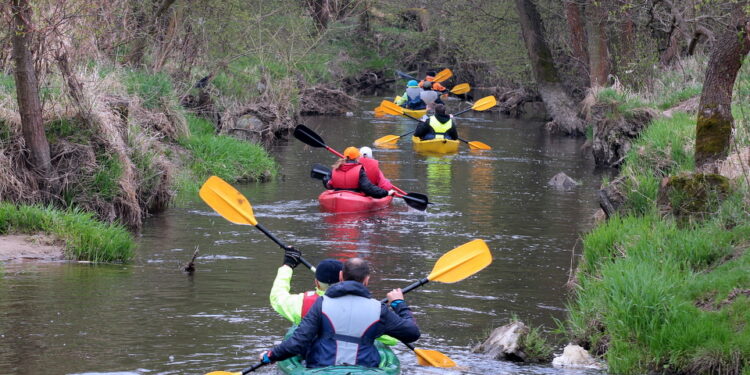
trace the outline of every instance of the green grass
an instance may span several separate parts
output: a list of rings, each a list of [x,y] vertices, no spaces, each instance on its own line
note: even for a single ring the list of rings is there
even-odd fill
[[[176,97],[171,78],[166,73],[154,73],[154,74],[136,70],[125,71],[122,79],[129,95],[136,95],[142,99],[145,107],[150,109],[161,108],[163,98],[172,98]]]
[[[0,234],[22,233],[27,234],[42,232],[51,234],[64,241],[66,256],[71,259],[99,262],[120,262],[132,259],[134,252],[135,242],[132,236],[123,226],[116,224],[106,224],[94,219],[93,214],[75,210],[62,211],[53,208],[29,205],[17,205],[5,202],[0,202]]]
[[[737,374],[750,372],[750,298],[742,294],[728,301],[733,292],[750,289],[750,251],[750,213],[747,203],[750,196],[746,188],[738,187],[720,206],[717,213],[704,221],[679,222],[658,212],[656,200],[662,178],[692,171],[694,167],[693,151],[695,118],[678,112],[671,118],[656,118],[639,137],[626,157],[621,172],[625,179],[623,191],[626,197],[622,216],[611,218],[584,236],[584,250],[577,275],[579,286],[569,308],[568,330],[573,336],[595,347],[606,345],[606,358],[611,372],[626,374],[659,373],[716,373]]]
[[[193,153],[188,165],[195,176],[200,182],[215,174],[228,182],[264,180],[273,177],[277,174],[278,167],[276,163],[261,146],[253,144],[227,136],[214,134],[214,127],[210,122],[191,116],[187,116],[191,133],[190,137],[181,139],[179,143]],[[182,184],[183,187],[188,187],[192,184]]]

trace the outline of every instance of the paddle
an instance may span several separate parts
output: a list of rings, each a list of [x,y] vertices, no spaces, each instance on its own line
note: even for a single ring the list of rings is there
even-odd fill
[[[261,362],[260,363],[244,369],[239,372],[216,371],[215,371],[205,374],[208,375],[245,375],[248,373],[253,372],[259,368],[266,365],[270,363],[271,362],[267,363]]]
[[[253,225],[283,249],[287,249],[289,247],[264,228],[256,219],[253,213],[252,207],[247,199],[238,191],[232,186],[217,176],[212,176],[204,183],[199,192],[199,196],[215,211],[232,223],[242,225]],[[314,271],[315,267],[301,256],[299,261]]]
[[[483,111],[493,107],[496,105],[496,100],[494,96],[487,96],[475,102],[471,107],[453,114],[455,117],[471,110]],[[422,121],[404,112],[403,108],[392,102],[383,99],[379,107],[384,113],[391,115],[402,115],[417,121]],[[392,135],[386,135],[374,141],[374,145],[377,146],[384,144],[397,142],[401,138],[412,133],[413,131],[400,136]],[[464,142],[469,145],[470,149],[491,150],[490,146],[482,142],[476,141],[469,141],[459,138],[459,140]]]
[[[411,193],[405,194],[397,195],[405,200],[405,203],[411,207],[421,211],[427,210],[426,209],[430,203],[427,196],[423,194],[410,192]],[[327,167],[320,164],[314,164],[311,170],[311,177],[317,179],[323,180],[330,177],[331,173],[331,169]]]
[[[450,69],[446,68],[441,71],[435,75],[433,82],[442,82],[450,78],[453,74]],[[419,81],[419,79],[406,73],[396,70],[397,75],[404,79],[409,80],[415,80]]]
[[[321,137],[311,129],[302,124],[300,124],[295,127],[294,134],[295,138],[310,146],[318,148],[325,148],[339,157],[344,159],[343,155],[325,144],[325,143]],[[416,193],[407,193],[403,190],[395,186],[392,188],[398,192],[397,196],[403,198],[408,205],[423,212],[430,203],[427,195]],[[311,174],[311,177],[316,177]]]
[[[233,223],[243,225],[251,225],[255,226],[284,249],[289,248],[259,224],[256,219],[249,201],[236,189],[217,176],[212,176],[204,183],[199,192],[200,197],[213,209],[223,217]],[[417,361],[421,364],[427,363],[437,367],[451,367],[445,364],[455,363],[446,356],[438,351],[417,349],[410,345],[405,343],[417,354],[420,359],[425,356],[424,361]],[[448,269],[462,266],[463,262],[452,266],[443,261],[438,277],[445,274],[447,269],[452,275],[457,273]],[[241,371],[242,375],[249,373],[266,364],[260,363]],[[300,262],[314,273],[315,267],[300,256]],[[233,373],[221,371],[216,371],[206,375],[224,375],[229,374],[234,375],[239,373]],[[435,268],[440,264],[445,255],[438,261],[429,277],[436,274]],[[416,286],[407,287],[404,293],[428,282],[428,280]],[[453,253],[458,248],[448,253]]]

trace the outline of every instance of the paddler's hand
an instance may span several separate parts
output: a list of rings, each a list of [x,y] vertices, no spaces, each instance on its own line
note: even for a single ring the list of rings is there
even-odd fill
[[[390,189],[388,192],[389,197],[390,196],[392,196],[397,193],[396,192],[394,189]]]
[[[260,353],[259,357],[259,361],[262,363],[267,364],[272,362],[270,358],[269,357],[270,351],[264,351]]]
[[[285,248],[284,256],[284,260],[283,264],[288,266],[293,269],[299,265],[301,255],[301,251],[297,250],[292,246],[288,246],[290,247]]]
[[[393,290],[387,294],[388,304],[389,305],[395,308],[396,306],[404,301],[403,293],[401,289],[399,288],[398,288]]]

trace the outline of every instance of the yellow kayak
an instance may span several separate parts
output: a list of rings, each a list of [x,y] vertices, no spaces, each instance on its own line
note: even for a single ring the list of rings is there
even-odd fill
[[[457,140],[437,139],[429,140],[422,140],[418,137],[412,136],[412,142],[415,151],[423,153],[434,154],[449,154],[458,152],[460,142]]]
[[[426,114],[427,110],[426,109],[414,110],[409,109],[405,108],[402,107],[403,110],[405,115],[408,115],[416,118],[419,119]],[[395,97],[394,101],[397,102],[399,101],[401,97],[397,96],[398,97]]]

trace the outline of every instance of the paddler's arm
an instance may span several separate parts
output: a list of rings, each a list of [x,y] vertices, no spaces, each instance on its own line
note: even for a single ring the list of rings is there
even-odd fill
[[[290,337],[272,348],[269,357],[272,361],[276,362],[298,355],[304,354],[313,342],[319,330],[322,312],[322,303],[324,298],[318,298],[302,320],[299,326]]]
[[[381,320],[384,324],[384,333],[392,336],[399,340],[409,343],[418,340],[421,334],[420,330],[415,321],[409,307],[403,299],[403,294],[400,289],[395,289],[387,295],[389,300],[388,304],[381,305]]]
[[[283,265],[277,270],[277,275],[273,283],[270,294],[270,301],[271,305],[280,315],[294,324],[299,324],[301,320],[301,311],[304,297],[304,293],[294,294],[290,294],[290,286],[293,269],[287,265]]]

